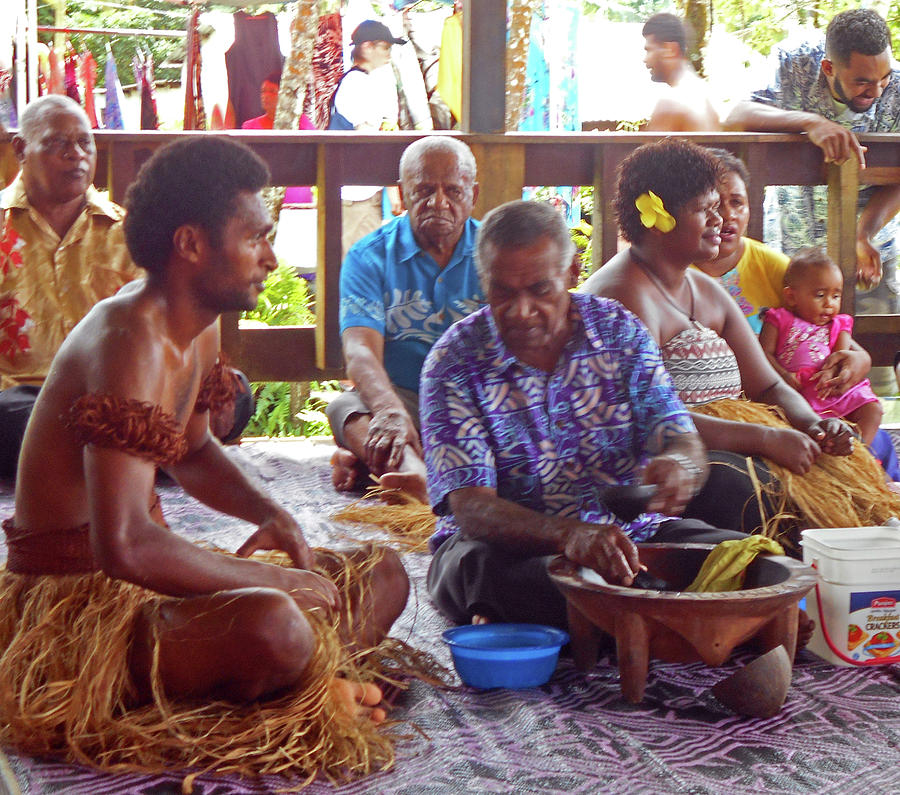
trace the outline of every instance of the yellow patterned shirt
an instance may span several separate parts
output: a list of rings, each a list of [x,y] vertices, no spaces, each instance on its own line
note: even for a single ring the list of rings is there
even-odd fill
[[[144,274],[132,262],[126,249],[122,227],[123,209],[102,197],[92,186],[88,189],[86,206],[62,239],[30,204],[20,175],[3,193],[0,203],[0,390],[20,384],[42,384],[53,358],[66,336],[97,302],[114,294],[122,285]]]

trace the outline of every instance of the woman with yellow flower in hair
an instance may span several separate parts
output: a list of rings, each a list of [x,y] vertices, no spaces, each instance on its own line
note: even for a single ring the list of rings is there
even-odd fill
[[[688,506],[684,516],[700,518],[716,526],[753,531],[764,523],[760,506],[754,497],[754,476],[748,473],[747,456],[754,458],[756,480],[764,484],[771,480],[764,458],[796,474],[805,474],[823,452],[844,456],[852,451],[851,431],[838,419],[822,419],[772,368],[736,303],[718,282],[689,265],[715,259],[721,241],[717,160],[708,150],[683,140],[670,138],[638,148],[620,164],[614,205],[622,236],[630,243],[585,282],[581,290],[616,299],[641,318],[660,347],[663,360],[684,403],[691,407],[723,399],[740,397],[780,407],[790,426],[777,427],[692,413],[699,433],[710,452],[711,467],[708,483]]]

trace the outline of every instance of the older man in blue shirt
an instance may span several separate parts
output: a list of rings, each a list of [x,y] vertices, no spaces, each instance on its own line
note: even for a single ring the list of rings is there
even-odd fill
[[[440,520],[430,546],[435,553],[428,575],[428,590],[440,611],[455,621],[527,621],[566,626],[565,601],[546,573],[547,555],[561,554],[617,583],[630,584],[640,568],[635,540],[714,543],[744,535],[678,516],[706,478],[707,466],[704,447],[662,364],[659,350],[640,321],[615,301],[570,292],[579,270],[565,221],[551,206],[528,202],[511,202],[489,212],[479,233],[476,259],[489,306],[459,322],[431,349],[422,372],[422,433],[430,498]],[[618,519],[603,503],[604,486],[635,483],[655,484],[657,489],[645,513],[628,522]]]
[[[356,389],[343,394],[329,405],[328,418],[339,449],[332,458],[334,486],[339,490],[350,490],[367,471],[377,476],[385,489],[399,489],[423,501],[427,500],[419,427],[418,395],[421,366],[432,345],[451,324],[473,311],[483,299],[472,256],[478,223],[469,216],[478,194],[475,159],[467,146],[454,138],[433,136],[418,140],[405,149],[400,162],[400,190],[407,212],[354,244],[342,265],[340,286],[340,322],[346,370]]]

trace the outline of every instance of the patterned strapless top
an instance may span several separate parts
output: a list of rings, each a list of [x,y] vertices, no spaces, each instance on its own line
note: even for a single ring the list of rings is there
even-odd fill
[[[660,348],[663,362],[672,379],[681,400],[689,407],[729,398],[736,399],[742,395],[741,377],[736,357],[725,340],[714,331],[695,322],[695,326],[684,330],[673,337]]]

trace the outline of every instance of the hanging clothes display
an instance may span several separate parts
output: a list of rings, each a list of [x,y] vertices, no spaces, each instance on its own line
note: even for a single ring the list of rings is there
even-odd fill
[[[97,129],[99,125],[96,113],[94,94],[94,90],[96,83],[96,63],[90,51],[86,50],[78,57],[77,76],[83,95],[83,105],[90,122],[92,128]]]
[[[81,95],[78,84],[77,68],[78,62],[78,56],[71,44],[67,41],[66,46],[64,62],[64,74],[65,94],[79,104],[82,104]]]
[[[4,126],[7,130],[18,126],[16,108],[12,96],[13,75],[11,70],[5,69],[0,69],[0,125]]]
[[[400,129],[433,130],[433,123],[424,80],[415,46],[408,40],[405,44],[392,46],[391,63],[395,77],[400,113]],[[405,37],[407,33],[403,15],[398,14],[384,20],[392,33],[399,37]]]
[[[202,95],[201,75],[202,59],[199,26],[200,9],[196,8],[189,18],[187,26],[186,61],[185,74],[183,78],[183,82],[185,89],[185,98],[183,130],[206,130],[206,118]]]
[[[459,122],[461,118],[462,94],[462,12],[455,12],[445,20],[442,33],[438,68],[437,91],[449,108],[454,119]]]
[[[116,63],[110,47],[107,43],[107,60],[105,66],[105,106],[102,114],[104,126],[108,129],[124,129],[122,110],[124,99],[121,85],[118,76]]]
[[[552,131],[580,129],[577,100],[577,74],[575,66],[576,55],[570,43],[576,40],[581,10],[579,0],[556,0],[539,4],[532,17],[526,75],[526,93],[519,131]],[[580,208],[576,206],[576,187],[556,187],[550,200],[563,211],[570,226],[580,221]],[[530,189],[525,191],[526,199],[531,195]]]
[[[158,129],[159,124],[155,93],[155,85],[153,71],[153,61],[152,54],[148,51],[144,53],[138,50],[132,62],[136,82],[139,87],[140,95],[140,129],[145,130]]]
[[[404,35],[414,48],[423,80],[426,97],[434,129],[452,129],[453,119],[448,106],[437,89],[441,41],[444,23],[453,10],[453,3],[451,2],[435,10],[423,10],[418,6],[412,11],[404,11]]]
[[[63,59],[60,53],[51,45],[48,51],[48,55],[49,75],[48,79],[47,92],[53,94],[66,94],[64,66]]]
[[[332,97],[343,74],[343,51],[342,22],[340,12],[320,15],[312,59],[311,79],[307,87],[303,108],[304,113],[319,130],[327,128],[329,117],[329,105]]]
[[[229,102],[234,112],[234,125],[239,128],[244,121],[263,114],[260,99],[260,87],[265,77],[273,72],[281,72],[284,60],[278,41],[277,21],[275,15],[269,12],[254,16],[238,10],[234,15],[235,34],[234,43],[224,55],[228,74]]]

